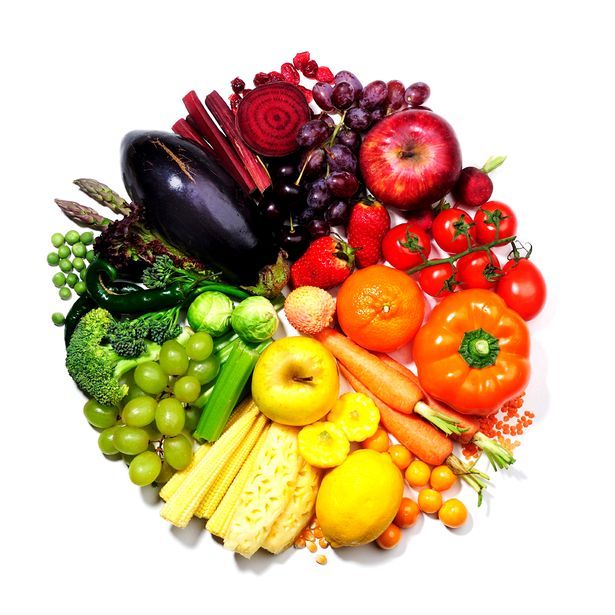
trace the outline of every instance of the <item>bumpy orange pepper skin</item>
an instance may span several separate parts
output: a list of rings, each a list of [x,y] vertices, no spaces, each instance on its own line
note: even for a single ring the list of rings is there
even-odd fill
[[[419,331],[414,341],[413,352],[421,385],[431,396],[448,404],[460,412],[485,416],[494,412],[510,399],[519,395],[525,388],[529,380],[530,372],[529,356],[530,346],[529,331],[523,319],[507,306],[499,296],[489,290],[473,289],[452,293],[433,309],[427,322]]]

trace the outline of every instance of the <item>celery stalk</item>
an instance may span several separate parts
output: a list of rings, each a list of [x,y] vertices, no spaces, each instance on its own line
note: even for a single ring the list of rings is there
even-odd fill
[[[250,345],[238,339],[233,344],[233,349],[228,359],[224,364],[216,381],[209,399],[206,404],[194,434],[195,439],[211,442],[215,441],[219,438],[253,371],[259,356],[271,342],[269,339],[257,346]]]

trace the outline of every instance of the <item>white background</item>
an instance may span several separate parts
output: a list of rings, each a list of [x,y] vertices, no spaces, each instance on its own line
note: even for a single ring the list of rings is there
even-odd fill
[[[257,613],[408,612],[572,612],[612,613],[613,483],[612,441],[613,271],[613,42],[606,2],[509,3],[489,2],[272,3],[140,2],[56,2],[21,2],[3,10],[0,40],[2,70],[1,120],[2,254],[3,272],[1,353],[4,378],[0,417],[1,608],[4,613],[104,613],[240,611]],[[432,89],[431,106],[455,126],[467,164],[481,165],[489,154],[508,154],[507,163],[494,174],[496,197],[509,203],[519,212],[521,237],[535,244],[535,259],[549,282],[549,305],[532,324],[534,373],[526,405],[539,416],[523,440],[514,470],[497,475],[484,508],[477,510],[470,490],[460,491],[471,511],[470,532],[452,533],[430,518],[406,534],[402,547],[387,553],[371,548],[329,555],[330,565],[320,568],[306,551],[246,561],[222,549],[196,525],[182,532],[169,529],[148,496],[130,483],[123,466],[104,461],[80,410],[83,401],[64,371],[62,333],[51,326],[50,313],[62,308],[50,281],[52,271],[45,263],[50,233],[71,227],[54,207],[52,197],[78,198],[72,179],[91,175],[121,189],[118,149],[123,133],[135,128],[167,128],[184,113],[180,98],[189,90],[227,89],[227,82],[238,73],[248,80],[257,71],[274,69],[304,48],[335,71],[348,67],[365,82],[375,78],[428,81]]]

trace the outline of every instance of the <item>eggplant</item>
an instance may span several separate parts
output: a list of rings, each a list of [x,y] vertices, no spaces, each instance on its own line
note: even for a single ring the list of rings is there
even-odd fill
[[[237,183],[207,151],[187,140],[170,133],[154,131],[132,131],[124,137],[121,148],[121,165],[124,184],[131,199],[142,207],[148,225],[176,248],[221,272],[224,278],[230,282],[245,285],[256,284],[261,270],[277,262],[279,250],[273,235],[255,202],[245,195]]]

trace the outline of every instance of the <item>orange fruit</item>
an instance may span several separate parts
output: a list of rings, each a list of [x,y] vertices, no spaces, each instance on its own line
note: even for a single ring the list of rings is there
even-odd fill
[[[357,344],[369,350],[384,352],[391,352],[406,344],[414,338],[423,321],[425,303],[423,294],[413,279],[403,272],[383,265],[374,265],[357,271],[348,277],[339,290],[337,298],[337,313],[338,321],[344,333]]]

